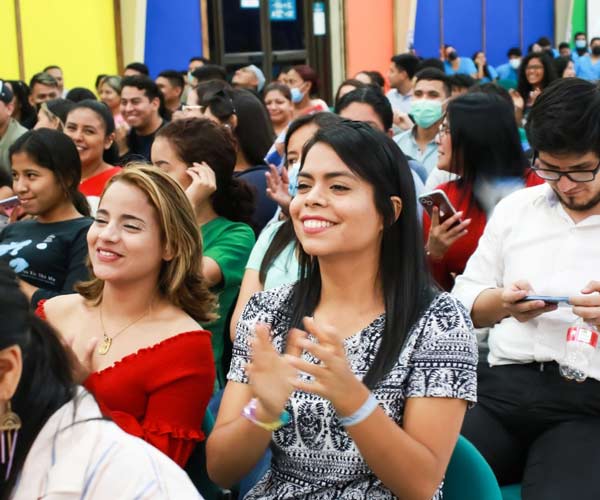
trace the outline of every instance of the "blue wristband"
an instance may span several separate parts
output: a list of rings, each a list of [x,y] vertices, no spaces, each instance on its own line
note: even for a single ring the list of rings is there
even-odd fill
[[[361,422],[370,416],[377,407],[378,405],[378,401],[372,393],[369,393],[369,397],[357,411],[351,415],[347,417],[339,417],[340,423],[345,427],[353,426]]]

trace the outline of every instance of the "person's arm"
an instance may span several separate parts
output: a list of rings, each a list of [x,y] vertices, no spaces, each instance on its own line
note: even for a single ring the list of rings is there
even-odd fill
[[[261,266],[265,255],[272,241],[274,236],[278,231],[282,224],[280,223],[275,223],[266,227],[259,236],[248,258],[235,309],[232,315],[230,325],[230,334],[232,342],[235,340],[236,327],[241,314],[252,295],[263,290],[265,286],[260,282],[259,275]]]
[[[201,272],[207,283],[208,287],[212,287],[217,285],[222,282],[223,276],[221,268],[217,262],[211,257],[203,256],[201,263],[202,268]]]
[[[272,432],[263,429],[241,415],[243,409],[254,396],[258,401],[256,418],[262,422],[272,422],[277,421],[293,389],[291,380],[295,373],[287,361],[272,344],[271,330],[267,325],[255,322],[266,312],[264,300],[255,296],[249,302],[237,327],[237,333],[234,344],[229,380],[224,393],[216,422],[207,443],[207,468],[210,478],[222,487],[228,487],[236,483],[254,467],[266,450],[271,439]],[[287,334],[285,353],[291,357],[301,354],[296,342],[301,335],[293,330]]]
[[[72,241],[65,258],[68,263],[64,279],[63,284],[59,290],[51,290],[40,288],[35,291],[31,297],[32,306],[36,307],[38,302],[43,299],[48,299],[55,296],[74,293],[74,287],[76,283],[89,279],[89,271],[86,263],[86,259],[88,255],[87,236],[89,225],[87,225],[78,231],[76,236]]]

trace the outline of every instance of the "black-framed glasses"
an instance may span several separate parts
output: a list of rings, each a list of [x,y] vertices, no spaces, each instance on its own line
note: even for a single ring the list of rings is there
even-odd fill
[[[593,181],[600,170],[600,160],[594,169],[590,170],[572,170],[565,172],[553,169],[546,169],[538,167],[535,163],[538,159],[538,153],[536,150],[532,157],[530,168],[535,172],[537,176],[545,180],[554,181],[559,181],[564,175],[571,181],[576,183],[589,182]]]

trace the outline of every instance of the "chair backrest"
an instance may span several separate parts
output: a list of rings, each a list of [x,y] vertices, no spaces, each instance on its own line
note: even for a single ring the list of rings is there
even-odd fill
[[[460,435],[446,472],[443,489],[443,499],[448,500],[502,500],[502,494],[494,473],[486,461],[476,448],[463,436]]]

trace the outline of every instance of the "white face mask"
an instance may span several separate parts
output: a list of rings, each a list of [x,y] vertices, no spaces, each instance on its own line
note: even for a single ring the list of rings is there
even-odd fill
[[[519,58],[514,58],[510,60],[509,59],[509,63],[513,69],[517,70],[520,66],[521,63],[521,59]]]

